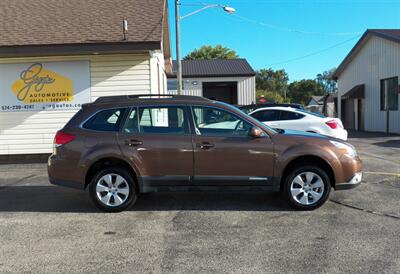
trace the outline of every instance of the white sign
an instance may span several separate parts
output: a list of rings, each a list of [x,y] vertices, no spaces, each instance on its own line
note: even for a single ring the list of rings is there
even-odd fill
[[[90,74],[88,61],[63,61],[61,62],[40,62],[24,63],[0,64],[0,111],[17,111],[38,110],[61,109],[79,109],[83,103],[87,103],[91,101],[90,86]]]

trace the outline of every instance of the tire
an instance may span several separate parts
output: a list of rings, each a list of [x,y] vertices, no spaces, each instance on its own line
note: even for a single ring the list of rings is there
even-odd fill
[[[134,180],[128,171],[122,168],[115,167],[111,167],[100,171],[92,179],[89,186],[89,192],[91,199],[100,210],[107,212],[119,212],[131,208],[136,202],[138,195]]]
[[[283,193],[285,198],[291,207],[301,210],[313,210],[324,204],[328,198],[331,190],[331,183],[329,177],[325,171],[318,166],[310,165],[296,166],[286,177],[284,180]]]

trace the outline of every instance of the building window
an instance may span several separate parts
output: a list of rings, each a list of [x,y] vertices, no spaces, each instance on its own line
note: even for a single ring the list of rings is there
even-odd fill
[[[398,83],[398,77],[392,77],[394,78],[390,78],[381,80],[381,110],[398,110],[398,96],[399,92]]]
[[[168,94],[172,94],[176,92],[177,90],[177,82],[176,78],[172,78],[167,80],[167,88]],[[186,89],[187,81],[183,80],[182,83],[182,90],[184,90]]]
[[[171,92],[171,91],[175,91],[173,92],[177,91],[177,83],[176,79],[168,79],[167,82],[167,90]]]

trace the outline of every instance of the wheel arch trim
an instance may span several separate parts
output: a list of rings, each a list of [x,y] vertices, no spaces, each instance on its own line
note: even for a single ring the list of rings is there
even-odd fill
[[[91,176],[94,174],[90,174],[91,169],[97,164],[103,162],[107,162],[107,161],[111,162],[115,161],[125,163],[123,164],[127,166],[131,169],[129,171],[133,173],[133,176],[138,188],[138,191],[141,192],[143,184],[141,174],[136,166],[130,161],[124,157],[121,157],[121,155],[111,154],[107,154],[109,155],[103,155],[90,160],[91,161],[84,164],[87,168],[85,173],[84,182],[85,182],[84,189],[86,189],[90,182]]]

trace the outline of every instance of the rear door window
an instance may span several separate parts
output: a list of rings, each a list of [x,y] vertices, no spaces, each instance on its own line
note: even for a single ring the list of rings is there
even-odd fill
[[[278,110],[263,110],[256,112],[251,115],[254,118],[262,122],[276,121],[279,120],[279,114],[280,114]]]
[[[300,119],[304,117],[304,115],[296,112],[286,111],[281,111],[280,118],[280,120],[296,120]]]
[[[158,134],[184,134],[188,133],[188,129],[186,116],[183,107],[177,107],[143,107],[139,109],[139,130],[141,133]]]
[[[119,131],[120,126],[125,112],[127,110],[124,108],[121,108],[117,109],[113,109],[103,110],[99,112],[94,115],[87,121],[83,124],[83,128],[98,131],[107,131],[111,132],[116,131],[114,132]]]

